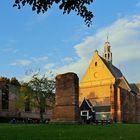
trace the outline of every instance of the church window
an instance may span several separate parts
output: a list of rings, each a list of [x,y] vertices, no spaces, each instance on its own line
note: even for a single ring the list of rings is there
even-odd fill
[[[97,66],[97,62],[95,62],[95,66]]]
[[[2,110],[8,110],[9,106],[9,93],[7,92],[3,92],[2,95]]]
[[[110,56],[108,53],[108,60]]]

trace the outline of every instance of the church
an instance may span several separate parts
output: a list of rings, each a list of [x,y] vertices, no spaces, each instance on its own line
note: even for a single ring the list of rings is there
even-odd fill
[[[74,123],[77,122],[81,122],[82,118],[86,123],[90,118],[93,122],[96,120],[102,120],[114,122],[125,123],[140,123],[140,83],[132,83],[134,84],[129,83],[125,77],[122,73],[117,67],[113,65],[112,60],[113,55],[112,55],[110,42],[106,41],[104,45],[104,51],[103,56],[99,55],[98,51],[96,50],[90,64],[83,77],[79,86],[79,80],[78,76],[74,73],[69,72],[65,74],[61,74],[56,76],[56,93],[54,109],[49,110],[44,112],[44,118],[48,119],[48,118],[54,122],[70,122]],[[7,79],[5,80],[0,79],[0,120],[4,118],[26,118],[39,119],[39,111],[35,108],[29,109],[31,108],[26,108],[21,112],[16,108],[15,101],[16,97],[14,93],[14,89],[16,88],[15,83],[11,82],[9,83]]]
[[[92,107],[95,113],[95,119],[98,120],[111,120],[115,122],[137,123],[140,123],[140,84],[130,84],[122,73],[117,67],[113,65],[112,60],[113,55],[112,55],[110,42],[106,41],[104,45],[104,51],[103,56],[100,56],[97,50],[95,52],[90,64],[83,77],[80,83],[80,91],[79,100],[81,107],[83,104],[83,102],[88,101],[87,104],[91,108],[92,105]],[[81,111],[81,116],[85,116],[88,118],[90,118],[89,114],[90,110],[85,108],[86,109]]]

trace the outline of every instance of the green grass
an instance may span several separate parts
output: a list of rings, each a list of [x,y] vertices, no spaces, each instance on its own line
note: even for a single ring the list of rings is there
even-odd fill
[[[24,125],[20,124],[0,124],[0,140],[140,140],[140,124],[123,124],[103,125],[62,125],[58,124],[58,125],[53,124],[47,125],[41,125],[35,124],[37,125],[27,124]]]

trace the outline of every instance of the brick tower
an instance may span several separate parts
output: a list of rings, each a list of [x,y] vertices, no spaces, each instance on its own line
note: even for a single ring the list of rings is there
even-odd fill
[[[61,74],[56,76],[56,93],[55,106],[53,114],[53,118],[52,122],[58,122],[71,123],[75,123],[79,122],[79,81],[78,76],[74,73],[64,73],[66,74]]]

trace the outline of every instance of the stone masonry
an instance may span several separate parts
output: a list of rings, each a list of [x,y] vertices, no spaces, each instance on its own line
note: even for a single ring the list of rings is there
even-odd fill
[[[75,123],[79,122],[79,89],[79,81],[78,76],[74,73],[64,73],[66,74],[61,74],[56,76],[56,97],[54,110],[52,123],[53,122],[57,122],[70,123]]]

